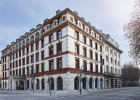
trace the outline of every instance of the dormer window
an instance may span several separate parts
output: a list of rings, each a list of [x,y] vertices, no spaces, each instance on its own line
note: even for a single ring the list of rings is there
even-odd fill
[[[83,30],[85,30],[85,26],[86,25],[82,24]]]
[[[58,18],[58,24],[62,23],[61,22],[61,18],[62,17]]]
[[[53,23],[54,22],[50,23],[50,29],[54,28],[53,27]]]
[[[91,29],[89,29],[89,34],[91,34]]]
[[[75,17],[75,25],[79,24],[78,23],[78,21]]]

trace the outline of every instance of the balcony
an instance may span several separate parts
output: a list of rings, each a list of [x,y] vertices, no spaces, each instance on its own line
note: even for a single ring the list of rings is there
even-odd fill
[[[104,75],[106,77],[119,78],[121,76],[118,74],[107,72],[105,72]]]

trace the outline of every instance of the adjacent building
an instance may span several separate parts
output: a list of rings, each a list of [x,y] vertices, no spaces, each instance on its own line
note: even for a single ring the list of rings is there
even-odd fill
[[[53,18],[44,20],[44,24],[38,24],[34,30],[34,28],[27,32],[10,45],[6,45],[8,46],[2,51],[2,89],[7,90],[27,90],[34,89],[35,91],[42,90],[48,90],[50,89],[55,91],[60,90],[65,90],[70,91],[82,89],[83,90],[89,90],[87,91],[93,90],[104,89],[104,76],[105,66],[103,62],[106,62],[103,60],[104,54],[104,47],[103,34],[99,32],[99,31],[82,17],[79,17],[77,12],[73,12],[68,8],[62,11],[58,10]],[[80,70],[81,69],[82,74],[80,77]],[[79,84],[81,79],[81,85]],[[116,61],[120,61],[120,57],[119,60]],[[120,69],[120,64],[119,67]]]
[[[109,34],[103,34],[104,44],[104,63],[105,61],[104,65],[105,69],[104,67],[105,71],[104,69],[105,81],[105,88],[109,89],[110,88],[118,88],[122,86],[122,82],[120,78],[121,72],[121,56],[120,58],[122,51],[123,50],[120,50],[118,43],[113,40],[110,36]]]

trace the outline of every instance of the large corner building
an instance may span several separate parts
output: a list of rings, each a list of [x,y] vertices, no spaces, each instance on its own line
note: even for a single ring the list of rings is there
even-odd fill
[[[106,51],[104,48],[105,43],[103,37],[104,39],[104,34],[89,23],[85,21],[84,17],[79,17],[77,12],[73,12],[68,8],[62,11],[58,10],[53,18],[44,20],[44,24],[38,24],[34,30],[34,28],[27,32],[10,45],[6,45],[8,46],[2,51],[2,64],[3,68],[2,73],[2,89],[7,90],[28,90],[34,88],[35,91],[40,90],[46,90],[46,91],[50,89],[55,91],[60,90],[64,90],[71,91],[80,89],[80,80],[82,77],[81,84],[81,90],[95,90],[107,88],[110,85],[106,85],[107,79],[109,79],[103,72],[114,73],[114,71],[117,75],[121,75],[120,68],[120,56],[121,52],[115,52],[119,55],[117,61],[112,57],[113,65],[115,62],[119,63],[115,66],[111,66],[111,62],[107,65],[107,61],[103,60],[106,55]],[[109,78],[114,80],[112,81],[119,83],[115,86],[118,87],[120,80],[118,76],[117,78]],[[109,71],[106,67],[110,67],[112,71]],[[80,77],[80,68],[83,76]],[[107,54],[108,58],[113,56]],[[48,85],[51,81],[51,86]],[[110,43],[109,46],[113,46]],[[118,48],[114,50],[119,50]],[[34,81],[31,80],[34,79]],[[113,52],[114,55],[114,51]]]

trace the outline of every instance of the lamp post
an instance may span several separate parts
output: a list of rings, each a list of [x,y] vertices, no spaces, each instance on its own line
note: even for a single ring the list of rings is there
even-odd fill
[[[81,85],[82,77],[82,71],[81,70],[84,65],[84,63],[80,68],[80,95],[82,95]],[[92,64],[90,63],[86,63],[86,65],[88,64]]]

